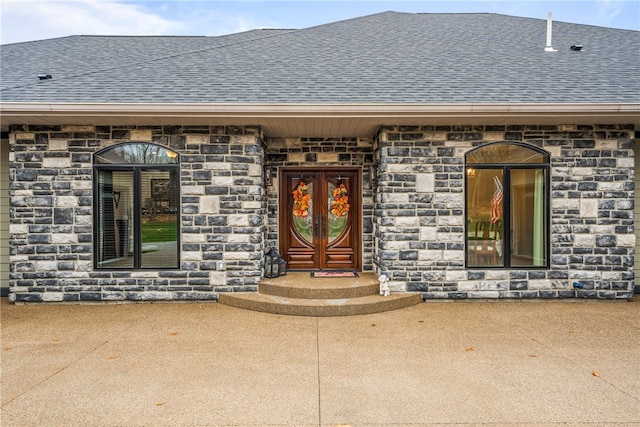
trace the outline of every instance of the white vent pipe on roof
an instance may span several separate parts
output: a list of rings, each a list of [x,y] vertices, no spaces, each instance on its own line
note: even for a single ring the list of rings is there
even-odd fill
[[[551,52],[555,51],[552,46],[552,12],[548,12],[547,15],[547,31],[546,44],[545,51],[550,52]]]

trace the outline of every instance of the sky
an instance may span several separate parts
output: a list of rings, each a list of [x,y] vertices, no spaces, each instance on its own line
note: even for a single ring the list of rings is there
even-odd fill
[[[640,0],[550,1],[511,1],[503,0],[481,1],[464,1],[460,0],[434,1],[335,0],[313,1],[238,0],[234,1],[200,0],[44,0],[0,0],[0,43],[5,44],[75,35],[198,35],[215,36],[262,28],[299,29],[391,10],[400,12],[423,13],[497,13],[518,16],[546,19],[547,12],[553,12],[553,20],[625,29],[640,30]]]

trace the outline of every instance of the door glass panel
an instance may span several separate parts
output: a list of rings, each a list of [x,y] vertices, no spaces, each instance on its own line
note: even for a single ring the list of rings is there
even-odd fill
[[[313,217],[313,199],[312,195],[314,186],[312,182],[300,180],[292,194],[293,202],[292,214],[293,220],[293,225],[300,237],[309,243],[313,242],[312,232],[313,224],[312,225]]]
[[[97,232],[98,242],[97,249],[98,263],[99,267],[122,268],[132,268],[134,263],[133,206],[133,171],[98,171],[98,192],[97,201],[98,217]]]
[[[346,186],[341,182],[337,184],[328,181],[328,202],[329,206],[328,225],[328,242],[330,243],[337,239],[343,232],[347,226],[350,210],[349,197]]]
[[[178,182],[176,170],[141,170],[141,191],[142,213],[141,238],[141,268],[155,267],[170,268],[176,268],[178,261],[176,256],[178,248],[178,201],[177,194]]]

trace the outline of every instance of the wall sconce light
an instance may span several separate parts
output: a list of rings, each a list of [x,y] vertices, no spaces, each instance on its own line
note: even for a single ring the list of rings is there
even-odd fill
[[[475,175],[475,169],[473,168],[467,168],[467,176],[470,177],[474,177]]]
[[[369,188],[371,189],[375,188],[377,176],[376,175],[376,166],[372,165],[373,166],[369,166],[368,173],[369,184]]]
[[[273,171],[271,167],[269,166],[265,166],[264,173],[265,186],[270,186],[272,185],[273,175]]]

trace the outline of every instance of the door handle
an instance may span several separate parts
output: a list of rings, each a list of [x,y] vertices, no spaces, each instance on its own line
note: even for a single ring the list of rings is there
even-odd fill
[[[314,237],[317,239],[319,236],[319,216],[317,213],[314,217]]]
[[[322,215],[322,238],[325,239],[327,234],[327,217],[326,215]]]

